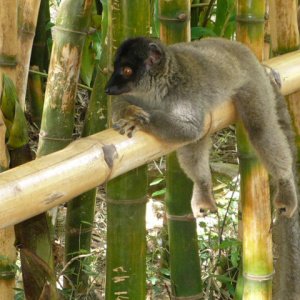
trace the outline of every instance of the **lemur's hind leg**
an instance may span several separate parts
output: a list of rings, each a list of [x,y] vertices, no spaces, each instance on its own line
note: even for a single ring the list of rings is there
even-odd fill
[[[190,179],[191,178],[194,183],[193,192],[191,203],[192,210],[195,217],[199,216],[208,211],[215,212],[217,209],[215,201],[212,192],[212,185],[210,168],[209,163],[209,154],[211,143],[209,136],[203,139],[191,144],[189,144],[177,150],[177,155],[181,166]]]
[[[267,87],[266,90],[258,90],[255,84],[249,84],[244,87],[233,97],[239,114],[249,135],[251,142],[268,171],[271,175],[276,188],[274,195],[274,203],[281,213],[287,217],[291,217],[297,209],[297,195],[293,170],[294,159],[287,135],[280,124],[276,107],[276,97],[272,89]]]

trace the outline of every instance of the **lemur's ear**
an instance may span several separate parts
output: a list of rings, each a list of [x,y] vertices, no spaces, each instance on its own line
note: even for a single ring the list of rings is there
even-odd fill
[[[153,42],[151,43],[149,43],[149,48],[148,57],[145,62],[147,70],[151,69],[153,66],[159,64],[161,60],[163,51],[159,45]]]

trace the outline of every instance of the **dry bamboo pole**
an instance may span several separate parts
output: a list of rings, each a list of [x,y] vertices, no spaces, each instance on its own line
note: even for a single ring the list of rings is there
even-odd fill
[[[241,189],[243,244],[243,267],[244,285],[243,300],[267,300],[272,299],[272,285],[273,265],[272,246],[271,223],[271,215],[270,194],[268,180],[268,173],[257,157],[242,123],[240,120],[237,124],[237,136],[240,165],[241,183]],[[266,5],[265,1],[255,0],[239,0],[237,3],[237,39],[247,45],[254,53],[261,62],[263,58],[264,42],[264,18]]]
[[[33,41],[35,34],[36,27],[40,4],[41,0],[19,0],[18,3],[19,7],[18,16],[19,20],[18,21],[19,26],[18,31],[18,51],[17,55],[18,59],[17,72],[16,84],[19,101],[23,110],[25,106],[25,100],[30,59],[31,55]]]
[[[4,73],[11,78],[15,83],[16,76],[17,34],[17,0],[4,0],[0,2],[0,98],[2,93],[2,77]],[[0,300],[9,300],[14,299],[15,275],[11,268],[14,264],[16,259],[16,250],[14,246],[15,238],[14,229],[13,226],[0,230]],[[0,112],[0,130],[3,134],[0,134],[1,141],[0,156],[0,169],[8,168],[9,164],[9,160],[7,150],[5,143],[5,128],[1,111]]]
[[[292,219],[287,220],[280,218],[273,228],[274,255],[277,259],[275,261],[275,274],[273,288],[273,300],[287,299],[298,299],[300,294],[300,287],[299,283],[300,277],[300,219],[299,214],[295,214]],[[297,20],[297,0],[270,0],[270,22],[272,49],[273,54],[277,55],[289,52],[299,48],[299,34]],[[296,134],[296,139],[298,151],[298,164],[300,160],[300,110],[300,92],[290,95],[286,98],[293,121]],[[297,171],[299,177],[299,165]]]
[[[65,278],[64,286],[70,288],[71,284],[76,288],[76,292],[80,294],[85,294],[89,288],[88,280],[90,275],[86,271],[86,258],[79,258],[80,254],[85,254],[90,252],[94,217],[95,213],[95,204],[97,188],[93,189],[80,195],[68,203],[65,225],[65,261],[69,266],[66,271],[68,278]],[[104,91],[107,80],[107,66],[108,50],[106,37],[108,23],[107,6],[107,0],[101,0],[103,6],[101,28],[101,43],[102,51],[98,67],[97,75],[95,79],[86,114],[81,137],[85,137],[94,134],[106,128],[107,122],[107,96]],[[68,263],[72,260],[72,263]]]
[[[125,172],[172,151],[182,146],[178,144],[167,144],[143,132],[138,132],[133,138],[129,139],[109,129],[89,137],[74,142],[66,148],[58,152],[46,156],[1,174],[0,179],[0,209],[1,213],[0,228],[18,223],[67,201],[84,192]],[[287,54],[280,58],[286,62],[284,68],[273,68],[273,60],[278,63],[278,57],[264,63],[276,70],[281,79],[283,89],[288,94],[300,89],[300,73],[289,72],[288,63],[300,66],[300,50],[295,53]],[[214,132],[229,125],[235,121],[235,112],[233,104],[229,102],[217,108],[213,113],[210,132]],[[202,132],[206,132],[210,122],[209,117]],[[285,85],[289,86],[290,90],[285,89]],[[108,167],[113,164],[113,168]]]
[[[1,22],[0,27],[0,64],[1,72],[5,73],[8,77],[9,76],[14,82],[16,77],[16,60],[18,44],[17,39],[17,0],[2,0],[0,3],[0,18]],[[0,76],[0,94],[1,96],[2,82],[2,76]]]
[[[124,173],[134,168],[174,150],[181,145],[175,144],[167,144],[148,134],[140,132],[130,139],[117,133],[112,128],[76,141],[64,149],[23,165],[0,175],[0,209],[1,213],[0,228],[17,223],[38,214],[67,201],[84,192]],[[206,133],[211,122],[210,132],[214,132],[226,126],[235,120],[235,112],[233,104],[229,102],[215,110],[211,121],[208,116],[203,132]]]
[[[8,227],[0,230],[0,256],[1,254],[0,263],[0,300],[10,300],[14,298],[15,277],[15,273],[11,271],[12,262],[14,262],[16,258],[16,250],[14,246],[15,237],[14,233],[14,229],[13,225]],[[0,109],[0,173],[9,168],[9,157],[5,141],[6,128],[4,122],[3,115]],[[0,75],[1,77],[1,70]]]

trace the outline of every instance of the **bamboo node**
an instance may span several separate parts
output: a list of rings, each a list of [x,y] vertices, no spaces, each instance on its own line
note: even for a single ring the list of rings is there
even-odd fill
[[[44,132],[42,130],[39,134],[39,139],[45,140],[60,141],[73,141],[73,139],[71,138],[64,138],[54,137],[46,136],[48,135]]]
[[[109,144],[111,145],[104,145],[102,148],[104,156],[104,159],[110,169],[114,168],[113,167],[113,164],[115,159],[118,158],[118,154],[116,148],[113,144]]]
[[[167,218],[168,220],[179,221],[183,221],[187,222],[194,221],[195,219],[194,215],[193,214],[179,215],[173,215],[167,214]]]
[[[14,271],[4,271],[0,272],[0,279],[7,280],[14,279],[16,275],[16,272]]]
[[[36,32],[35,27],[34,30],[28,29],[26,29],[26,25],[25,27],[20,28],[19,33],[27,35],[34,36]]]
[[[63,31],[65,32],[77,34],[86,36],[88,33],[89,32],[81,31],[77,31],[72,29],[66,28],[59,26],[54,26],[53,29],[59,31]]]
[[[196,300],[203,299],[203,293],[200,293],[195,295],[189,296],[182,296],[176,297],[178,296],[171,295],[171,300]]]
[[[108,204],[121,205],[125,205],[140,204],[144,204],[148,202],[148,198],[146,197],[141,197],[143,198],[135,199],[118,200],[109,199],[111,198],[106,198],[107,205]]]
[[[275,271],[272,271],[274,272],[268,274],[262,275],[248,274],[250,273],[243,272],[243,277],[246,279],[254,281],[259,281],[257,282],[272,280],[273,277],[275,273]]]
[[[179,22],[184,22],[189,21],[190,18],[188,14],[184,13],[180,13],[174,18],[170,17],[161,15],[158,16],[158,19],[162,21]]]
[[[240,22],[241,23],[263,23],[265,22],[265,18],[263,17],[261,18],[250,15],[239,15],[241,16],[236,16],[236,21]]]
[[[17,64],[16,58],[15,56],[1,55],[0,53],[0,67],[15,67]]]
[[[267,65],[263,64],[262,65],[265,69],[265,70],[271,81],[275,83],[278,88],[281,89],[282,85],[282,81],[280,75],[278,71],[274,69]]]

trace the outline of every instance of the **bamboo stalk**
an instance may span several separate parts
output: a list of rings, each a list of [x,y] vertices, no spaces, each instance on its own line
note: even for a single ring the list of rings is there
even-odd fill
[[[70,0],[64,0],[60,6],[59,14],[57,18],[54,38],[45,97],[45,101],[40,134],[37,156],[42,156],[61,149],[70,143],[72,137],[74,122],[74,104],[81,59],[81,55],[89,20],[89,16],[93,0],[82,0],[74,2]]]
[[[97,189],[93,189],[77,197],[68,203],[65,230],[65,258],[66,262],[73,260],[68,269],[72,269],[68,278],[63,284],[70,287],[70,280],[80,294],[84,294],[89,287],[88,282],[89,277],[87,273],[84,269],[85,264],[83,262],[84,258],[78,258],[74,260],[73,258],[81,254],[90,252],[91,241],[93,225],[96,195]],[[107,61],[108,49],[106,41],[107,31],[107,1],[102,0],[103,7],[101,29],[101,44],[102,52],[99,64],[99,68],[95,80],[85,119],[82,137],[85,137],[105,129],[107,125],[107,95],[105,94],[104,89],[107,79],[107,72],[104,71],[107,67]]]
[[[37,22],[36,33],[34,38],[31,57],[30,62],[30,71],[42,72],[48,69],[48,63],[49,57],[47,41],[51,34],[49,28],[47,31],[47,25],[50,21],[49,0],[41,0],[38,18]],[[28,77],[28,92],[26,104],[27,105],[27,109],[30,113],[31,119],[34,122],[40,127],[42,115],[44,100],[44,93],[43,84],[44,80],[42,76],[36,73],[31,72]]]
[[[199,297],[202,290],[200,264],[197,239],[196,222],[195,218],[180,218],[183,216],[192,215],[190,203],[192,192],[192,183],[183,172],[180,167],[175,152],[167,156],[167,190],[166,205],[168,216],[168,230],[169,236],[170,266],[173,297]],[[160,31],[160,36],[161,40],[168,44],[185,41],[190,41],[190,0],[180,1],[159,1]]]
[[[18,44],[17,41],[17,0],[2,0],[0,3],[0,9],[1,31],[0,54],[0,65],[1,71],[11,78],[12,81],[15,82],[16,76],[16,60]],[[0,96],[2,92],[2,76],[0,76]]]
[[[300,254],[299,250],[300,244],[300,226],[299,207],[297,212],[291,220],[284,220],[281,217],[273,228],[273,237],[275,257],[278,257],[275,261],[275,274],[273,288],[273,300],[288,299],[297,299],[300,294],[300,288],[299,284],[300,276]],[[299,48],[299,35],[297,19],[297,0],[291,0],[283,1],[273,0],[270,3],[270,19],[272,50],[274,55],[285,53]],[[290,96],[286,97],[296,133],[296,139],[298,151],[298,164],[300,160],[300,92],[289,95]],[[300,175],[299,164],[296,172]]]
[[[131,139],[120,135],[110,129],[74,142],[65,149],[1,174],[0,179],[0,212],[1,210],[0,228],[20,222],[69,200],[80,194],[133,168],[142,165],[146,162],[166,154],[182,146],[177,144],[167,144],[143,132],[139,132]],[[224,128],[235,121],[235,110],[233,104],[229,102],[216,108],[212,116],[212,122],[207,118],[203,132],[207,131],[209,127],[211,133]],[[103,150],[103,145],[107,151],[107,144],[116,149],[115,156],[112,171],[108,166],[105,160]],[[300,73],[297,72],[298,76],[289,76],[287,81],[283,81],[283,90],[285,84],[289,84],[289,80],[298,81],[300,89]],[[300,52],[298,52],[298,62],[291,60],[300,66]],[[286,53],[281,59],[289,59],[290,55]],[[281,70],[277,69],[278,74],[282,75]],[[106,151],[106,157],[109,158],[109,152]],[[112,158],[106,161],[111,162]]]
[[[2,79],[4,74],[8,75],[15,83],[16,75],[17,35],[17,0],[5,0],[0,2],[0,34],[1,38],[0,45],[0,103],[1,105],[2,87],[3,83]],[[15,272],[16,250],[14,245],[15,239],[14,229],[12,226],[0,230],[0,300],[10,300],[14,298],[15,276]],[[9,157],[5,139],[6,128],[1,110],[0,111],[0,147],[0,172],[9,167]]]
[[[35,32],[39,9],[41,0],[18,0],[19,9],[18,13],[19,21],[18,19],[19,26],[18,31],[19,35],[18,46],[18,57],[17,74],[16,83],[20,105],[24,110],[25,104],[25,100],[30,59]]]
[[[106,270],[106,292],[105,299],[109,300],[118,298],[118,295],[132,299],[146,299],[146,241],[145,214],[147,191],[147,166],[143,166],[139,168],[131,170],[130,172],[111,181],[107,187],[107,247]],[[108,21],[109,69],[111,69],[113,61],[112,60],[116,49],[124,39],[131,37],[143,35],[148,37],[150,29],[150,1],[146,0],[129,0],[125,1],[113,0],[108,2]],[[110,105],[108,105],[110,115]]]
[[[15,267],[14,263],[16,259],[16,250],[14,245],[15,239],[14,228],[15,227],[11,226],[0,230],[0,300],[9,300],[14,298],[15,276]],[[3,115],[0,109],[0,173],[9,168],[9,157],[5,141],[6,128],[4,122]]]
[[[271,213],[268,177],[267,172],[257,157],[248,139],[248,136],[242,123],[238,121],[237,126],[237,136],[240,165],[241,183],[242,216],[243,236],[243,265],[244,285],[243,300],[263,300],[272,299],[272,282],[273,268],[271,224]],[[250,1],[246,0],[241,0],[237,2],[237,39],[241,41],[251,48],[261,62],[263,58],[264,42],[264,27],[265,1],[255,0]]]
[[[81,55],[89,20],[93,0],[82,0],[78,1],[64,0],[61,4],[57,18],[51,60],[49,70],[49,74],[45,96],[45,103],[42,120],[37,156],[41,156],[65,147],[72,139],[72,135],[74,124],[74,109],[75,97],[81,59]],[[45,291],[49,298],[54,300],[58,298],[56,290],[56,279],[54,269],[54,262],[52,250],[52,242],[53,228],[47,214],[43,213],[38,215],[24,223],[18,229],[21,241],[24,246],[21,257],[22,265],[26,269],[26,277],[24,281],[24,290],[28,299],[40,299]],[[24,241],[24,231],[31,233]]]

